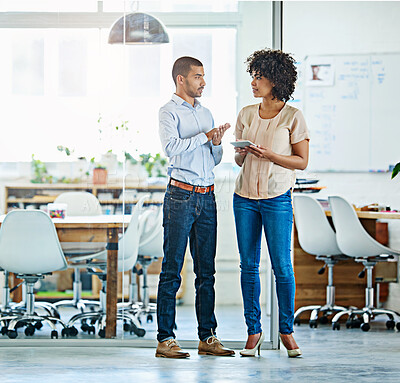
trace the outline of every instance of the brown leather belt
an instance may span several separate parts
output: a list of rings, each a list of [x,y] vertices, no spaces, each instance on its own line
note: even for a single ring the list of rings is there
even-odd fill
[[[170,185],[189,191],[194,191],[194,192],[203,194],[208,193],[214,191],[214,185],[208,186],[207,187],[195,186],[172,179],[170,180]]]

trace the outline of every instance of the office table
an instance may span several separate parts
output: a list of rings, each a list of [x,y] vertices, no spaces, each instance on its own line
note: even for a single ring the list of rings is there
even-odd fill
[[[114,338],[116,335],[117,294],[118,256],[118,234],[120,229],[125,229],[128,225],[130,221],[130,216],[126,215],[103,215],[105,216],[79,217],[67,217],[64,219],[53,219],[60,242],[98,242],[107,243],[107,287],[106,310],[106,338]],[[0,219],[0,226],[6,216],[1,214]]]

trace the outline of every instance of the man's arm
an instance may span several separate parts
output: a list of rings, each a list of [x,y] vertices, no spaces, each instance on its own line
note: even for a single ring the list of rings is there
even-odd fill
[[[183,139],[179,137],[177,126],[177,122],[174,117],[171,113],[162,108],[161,107],[159,114],[159,133],[162,145],[164,152],[168,157],[172,157],[180,154],[184,152],[191,151],[202,145],[210,140],[205,133],[200,133],[192,137]]]

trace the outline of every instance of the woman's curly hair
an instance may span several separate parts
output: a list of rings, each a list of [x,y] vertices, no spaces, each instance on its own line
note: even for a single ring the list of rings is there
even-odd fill
[[[287,102],[291,97],[295,89],[295,83],[297,79],[297,72],[294,58],[280,50],[265,49],[256,51],[248,57],[245,63],[247,63],[247,72],[261,75],[269,80],[274,86],[272,90],[272,98]]]

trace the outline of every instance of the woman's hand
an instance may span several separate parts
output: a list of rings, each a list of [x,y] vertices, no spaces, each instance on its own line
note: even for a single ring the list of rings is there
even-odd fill
[[[308,162],[309,144],[308,140],[306,139],[298,143],[292,145],[292,155],[282,155],[274,153],[270,148],[263,147],[259,145],[252,145],[246,148],[248,152],[254,155],[258,158],[268,160],[278,165],[292,170],[296,169],[303,170],[307,167]]]
[[[234,149],[237,154],[239,154],[244,157],[246,156],[248,152],[246,148],[242,148],[236,147]]]
[[[252,145],[248,147],[247,148],[249,153],[250,153],[256,156],[257,158],[264,159],[271,161],[272,161],[272,157],[274,153],[272,151],[270,148],[263,147],[259,145],[255,146],[256,145]]]
[[[245,158],[248,153],[247,147],[243,148],[236,147],[234,148],[235,152],[235,161],[237,165],[241,167],[243,164]],[[237,139],[236,141],[241,141]]]

